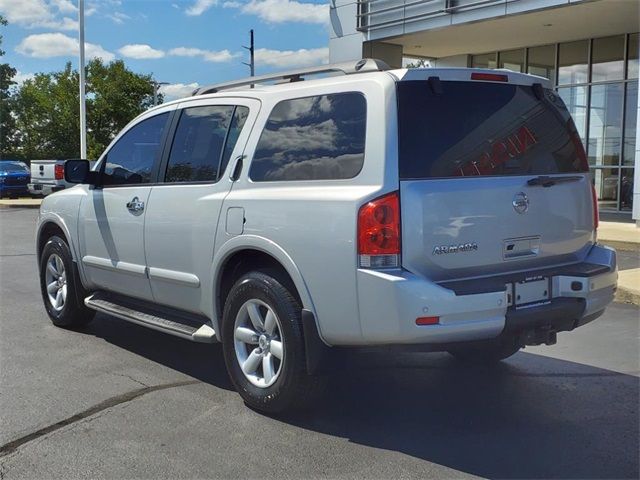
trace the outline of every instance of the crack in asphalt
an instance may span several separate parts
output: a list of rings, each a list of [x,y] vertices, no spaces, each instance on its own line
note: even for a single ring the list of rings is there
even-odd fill
[[[94,415],[109,408],[125,403],[129,402],[146,394],[167,389],[200,383],[200,380],[191,380],[145,387],[127,392],[123,394],[112,397],[85,410],[60,421],[50,425],[0,446],[0,458],[8,455],[14,452],[20,447],[41,437]]]

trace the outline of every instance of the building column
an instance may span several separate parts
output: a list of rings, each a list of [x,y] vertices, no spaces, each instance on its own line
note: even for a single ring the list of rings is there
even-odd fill
[[[635,153],[635,166],[634,173],[633,196],[633,206],[632,217],[636,222],[636,226],[640,227],[640,96],[637,108],[636,136]],[[639,92],[640,90],[640,77],[638,80]]]

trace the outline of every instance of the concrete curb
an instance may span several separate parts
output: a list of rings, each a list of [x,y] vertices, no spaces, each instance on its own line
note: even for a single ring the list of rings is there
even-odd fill
[[[640,243],[633,242],[629,242],[614,240],[602,239],[598,239],[599,243],[609,246],[617,250],[620,250],[636,252],[640,252]]]
[[[40,208],[42,200],[34,200],[30,199],[28,200],[0,200],[0,209],[9,208]]]
[[[616,292],[616,300],[621,302],[630,303],[637,305],[640,305],[640,268],[633,269],[621,270],[618,273],[618,288]]]

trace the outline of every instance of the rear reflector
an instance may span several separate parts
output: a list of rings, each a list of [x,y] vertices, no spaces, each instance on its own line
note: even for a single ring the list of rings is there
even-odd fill
[[[434,325],[439,323],[439,317],[435,316],[431,317],[420,317],[416,319],[416,325]]]
[[[491,81],[496,82],[508,82],[508,75],[488,73],[475,72],[471,74],[471,80]]]

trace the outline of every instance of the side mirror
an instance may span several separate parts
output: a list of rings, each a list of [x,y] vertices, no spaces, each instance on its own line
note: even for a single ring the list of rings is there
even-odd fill
[[[96,172],[91,171],[90,167],[90,163],[88,160],[80,159],[73,159],[71,160],[67,160],[64,165],[64,177],[67,182],[81,184],[90,184],[95,185],[97,177]]]

